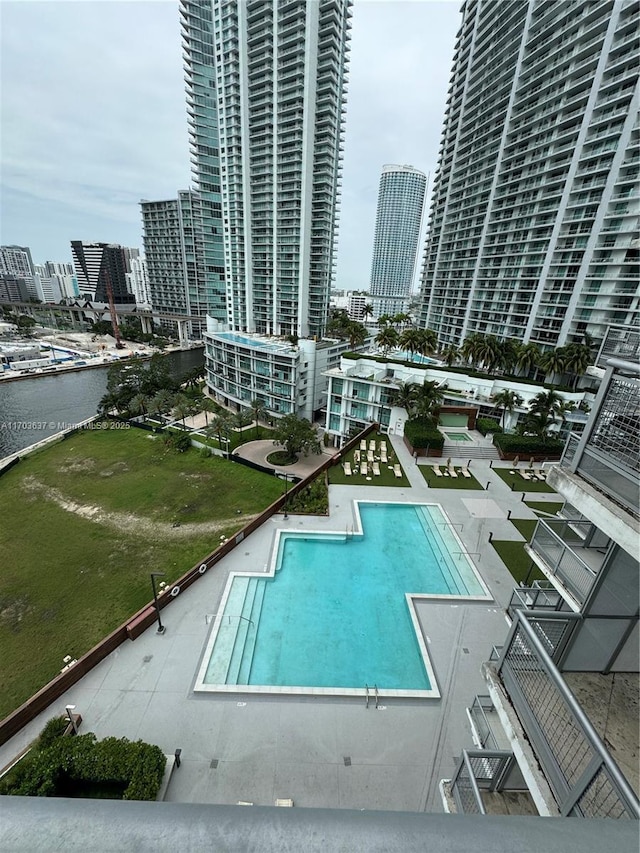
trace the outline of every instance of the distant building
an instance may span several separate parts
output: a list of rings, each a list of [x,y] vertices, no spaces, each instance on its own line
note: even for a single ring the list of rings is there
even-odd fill
[[[0,274],[7,275],[18,276],[22,278],[27,278],[33,276],[35,272],[34,266],[29,248],[11,245],[6,246],[0,246]]]
[[[111,286],[115,304],[132,304],[136,299],[127,287],[126,275],[127,269],[127,250],[118,244],[90,243],[82,241],[71,241],[74,268],[77,276],[80,296],[96,302],[108,302],[107,281]]]
[[[427,178],[423,172],[406,165],[384,165],[379,186],[370,285],[371,300],[374,320],[384,314],[392,315],[406,313],[416,270],[416,263],[421,230]]]
[[[48,275],[45,265],[35,264],[35,274],[33,278],[33,287],[35,294],[35,298],[44,303],[59,303],[62,298],[62,293],[59,282],[58,277]]]
[[[20,303],[28,301],[29,297],[29,292],[24,278],[8,274],[0,274],[0,301]]]
[[[370,301],[370,295],[366,293],[354,292],[347,295],[347,312],[351,320],[362,322],[365,320],[365,307]]]
[[[146,259],[143,257],[136,257],[131,259],[130,264],[130,272],[126,273],[128,287],[134,295],[137,304],[151,309],[151,298]]]
[[[609,323],[640,324],[638,168],[638,35],[640,8],[637,3],[609,0],[605,2],[483,2],[468,0],[463,5],[431,209],[421,288],[423,303],[420,324],[436,331],[440,345],[459,344],[472,333],[491,334],[549,348],[582,341],[586,332],[599,344]]]

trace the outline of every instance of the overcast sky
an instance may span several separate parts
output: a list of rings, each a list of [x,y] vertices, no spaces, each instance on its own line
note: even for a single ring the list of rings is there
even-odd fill
[[[0,81],[2,102],[0,152],[0,243],[31,246],[34,262],[71,260],[70,240],[81,239],[142,247],[139,199],[169,199],[191,182],[177,0],[0,0]],[[383,163],[409,164],[434,174],[461,3],[449,0],[356,0],[353,18],[337,278],[337,287],[368,289],[378,184]]]

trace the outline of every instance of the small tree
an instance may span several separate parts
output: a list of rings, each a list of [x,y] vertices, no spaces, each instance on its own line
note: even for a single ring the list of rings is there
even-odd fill
[[[220,449],[226,449],[227,457],[229,456],[229,437],[232,426],[231,416],[227,411],[222,411],[213,418],[211,425],[207,428],[206,433],[217,437]],[[224,437],[226,447],[223,447],[223,439]]]
[[[313,426],[308,420],[299,418],[294,414],[287,414],[277,422],[274,434],[274,440],[277,445],[284,447],[286,454],[291,461],[295,461],[299,452],[307,456],[310,452],[321,453],[321,443]]]
[[[501,413],[500,425],[505,429],[505,416],[508,411],[510,415],[516,407],[522,405],[523,399],[517,392],[505,389],[497,393],[493,398],[493,402],[496,407]]]
[[[253,418],[255,422],[256,430],[256,438],[259,438],[259,421],[260,417],[264,415],[266,411],[266,408],[263,402],[257,398],[255,398],[250,402],[250,407],[253,414]]]

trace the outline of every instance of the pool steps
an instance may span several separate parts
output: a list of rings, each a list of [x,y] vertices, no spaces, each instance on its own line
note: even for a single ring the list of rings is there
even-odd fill
[[[420,524],[427,536],[427,541],[431,536],[435,541],[433,547],[437,548],[440,557],[446,565],[453,566],[453,571],[448,579],[443,572],[443,576],[449,593],[465,595],[469,594],[466,588],[461,589],[455,582],[455,576],[459,574],[458,570],[453,561],[441,530],[438,525],[442,523],[442,518],[438,519],[433,516],[428,507],[421,507],[416,513],[419,519]],[[429,513],[431,524],[427,521],[423,514],[423,510]],[[454,542],[450,544],[458,544]]]

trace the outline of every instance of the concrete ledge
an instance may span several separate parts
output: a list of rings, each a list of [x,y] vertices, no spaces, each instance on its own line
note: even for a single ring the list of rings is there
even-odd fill
[[[175,754],[169,755],[165,754],[166,762],[165,768],[160,788],[156,797],[156,801],[160,802],[164,801],[172,774],[176,766],[176,759]]]

